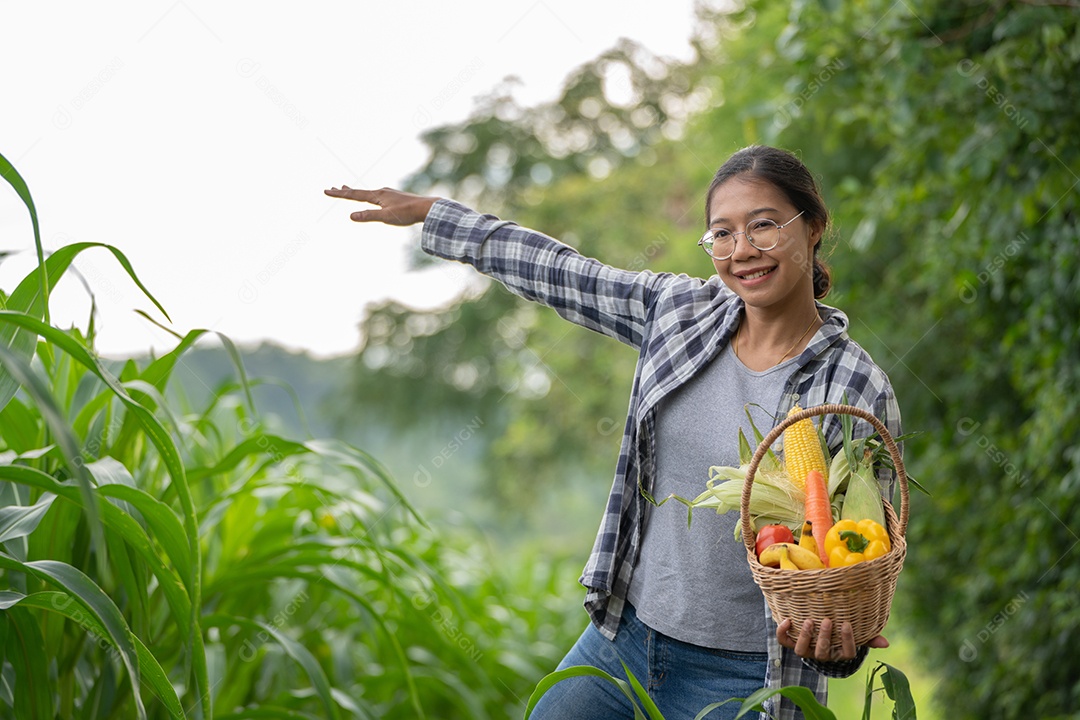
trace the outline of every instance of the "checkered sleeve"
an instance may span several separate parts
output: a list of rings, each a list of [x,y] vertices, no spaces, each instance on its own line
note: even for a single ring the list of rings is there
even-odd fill
[[[675,276],[647,272],[633,272],[614,268],[582,255],[573,248],[543,234],[485,214],[477,213],[453,201],[439,200],[432,207],[423,226],[421,246],[426,253],[469,264],[481,273],[498,281],[516,295],[551,307],[566,319],[635,347],[640,347],[649,308],[665,282]]]

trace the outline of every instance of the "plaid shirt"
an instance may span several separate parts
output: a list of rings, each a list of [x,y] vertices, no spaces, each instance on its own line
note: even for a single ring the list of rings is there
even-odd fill
[[[706,280],[664,273],[626,271],[606,266],[547,236],[488,215],[480,215],[450,200],[436,201],[424,223],[421,245],[428,254],[470,264],[483,274],[493,277],[519,296],[549,306],[566,319],[630,345],[640,352],[615,476],[595,544],[579,582],[588,590],[584,603],[597,629],[612,640],[618,629],[641,539],[645,504],[641,490],[651,491],[655,468],[655,421],[659,401],[698,372],[728,343],[737,327],[743,303],[716,275]],[[800,355],[788,379],[776,417],[781,419],[797,400],[804,407],[843,401],[866,409],[882,420],[893,435],[900,435],[899,410],[887,377],[846,333],[848,322],[843,312],[818,304],[824,323]],[[845,677],[855,672],[866,656],[865,646],[853,661],[834,663],[806,662],[777,642],[774,624],[766,606],[765,618],[769,632],[766,686],[805,685],[825,703],[828,677]],[[782,720],[802,717],[795,706],[784,700],[765,704],[768,711]],[[825,436],[834,453],[841,445],[840,419],[830,415],[825,421]],[[856,422],[854,427],[865,435],[872,430],[866,422]],[[893,477],[883,476],[891,493]]]

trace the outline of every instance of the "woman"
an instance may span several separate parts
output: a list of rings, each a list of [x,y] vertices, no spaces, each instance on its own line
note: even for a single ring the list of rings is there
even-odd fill
[[[388,190],[331,189],[327,195],[372,203],[380,207],[352,213],[353,221],[406,225],[423,221],[422,248],[430,254],[471,264],[521,296],[551,306],[565,318],[630,344],[640,352],[615,478],[594,548],[581,578],[591,622],[559,666],[594,665],[621,677],[623,660],[669,718],[692,717],[706,705],[730,697],[744,697],[760,687],[802,684],[825,702],[826,676],[843,677],[857,670],[869,647],[888,646],[881,636],[856,649],[848,623],[842,627],[843,651],[833,657],[828,643],[833,623],[824,620],[816,639],[809,624],[793,643],[786,618],[774,623],[747,567],[743,545],[731,541],[737,517],[733,512],[686,528],[684,512],[670,505],[656,507],[643,500],[643,489],[655,497],[698,495],[711,464],[738,464],[737,432],[749,407],[775,408],[770,420],[776,423],[797,400],[804,408],[828,402],[847,402],[872,412],[899,436],[899,412],[887,377],[847,335],[847,317],[817,301],[829,291],[830,277],[817,255],[830,218],[812,175],[796,157],[779,149],[755,146],[736,152],[718,171],[706,196],[706,232],[699,243],[711,257],[716,274],[708,280],[647,272],[634,273],[609,267],[541,234],[443,200]],[[594,678],[576,678],[558,683],[538,704],[534,718],[613,718],[629,714],[625,698],[610,684]],[[824,430],[834,452],[841,445],[839,419],[828,418]],[[766,708],[781,719],[801,716],[786,700]],[[733,717],[734,702],[709,716]],[[892,477],[882,477],[890,492]]]

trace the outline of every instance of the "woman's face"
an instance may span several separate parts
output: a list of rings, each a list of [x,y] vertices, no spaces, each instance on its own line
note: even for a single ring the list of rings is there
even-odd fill
[[[709,229],[723,228],[737,234],[733,255],[725,260],[713,259],[714,267],[724,283],[750,307],[781,312],[813,299],[813,249],[821,235],[821,230],[813,228],[803,215],[781,229],[779,242],[774,248],[765,251],[759,250],[746,240],[744,233],[749,223],[758,218],[766,218],[782,226],[800,213],[779,189],[767,182],[735,176],[716,188],[711,196]]]

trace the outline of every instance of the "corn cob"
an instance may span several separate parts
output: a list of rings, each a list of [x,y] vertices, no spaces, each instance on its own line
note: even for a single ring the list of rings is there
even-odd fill
[[[828,468],[817,432],[810,418],[806,418],[789,426],[783,433],[783,446],[785,469],[791,482],[800,489],[805,490],[805,482],[808,471],[817,470],[827,481],[828,475]],[[789,416],[803,409],[796,404],[789,412]]]

